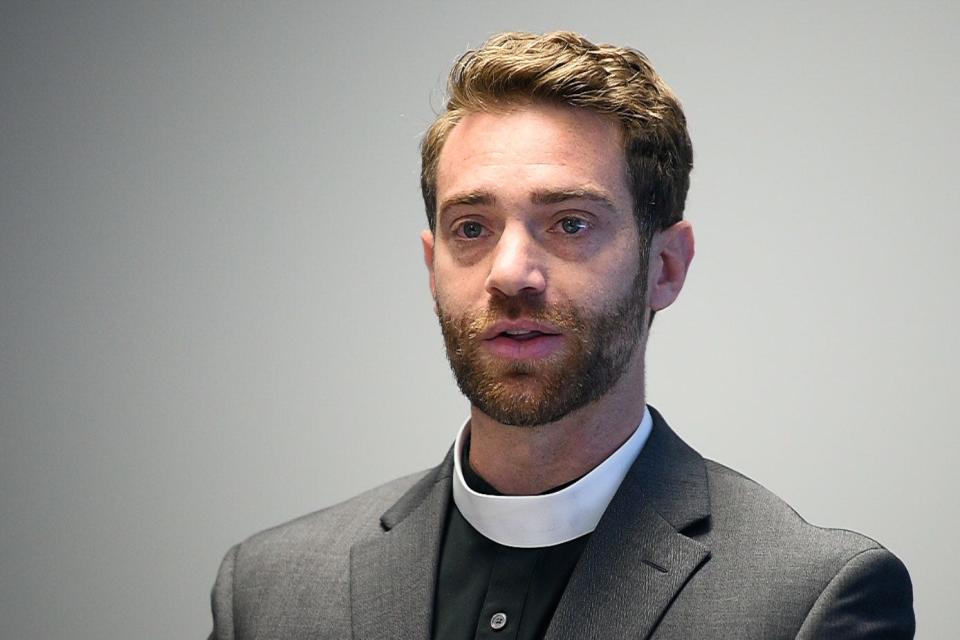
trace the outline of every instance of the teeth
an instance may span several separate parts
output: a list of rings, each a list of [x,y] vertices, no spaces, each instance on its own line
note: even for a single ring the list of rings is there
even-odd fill
[[[521,335],[526,335],[532,333],[533,333],[533,331],[527,330],[509,330],[504,332],[507,333],[505,334],[518,336]]]

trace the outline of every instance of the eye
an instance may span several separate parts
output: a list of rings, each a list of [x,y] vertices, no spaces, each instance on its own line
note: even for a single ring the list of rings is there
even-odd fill
[[[560,228],[564,234],[571,235],[578,234],[589,227],[589,223],[583,219],[572,217],[566,217],[559,221]]]
[[[457,228],[457,234],[467,239],[475,239],[481,237],[484,233],[484,226],[478,222],[472,221],[466,221]]]

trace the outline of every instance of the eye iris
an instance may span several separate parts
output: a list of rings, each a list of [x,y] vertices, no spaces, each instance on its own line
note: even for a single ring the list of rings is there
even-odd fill
[[[462,231],[465,237],[470,238],[475,238],[479,237],[482,233],[482,227],[479,223],[473,222],[468,222],[463,225]]]
[[[568,234],[575,234],[582,230],[586,226],[583,220],[572,218],[566,218],[561,221],[561,226],[564,232]]]

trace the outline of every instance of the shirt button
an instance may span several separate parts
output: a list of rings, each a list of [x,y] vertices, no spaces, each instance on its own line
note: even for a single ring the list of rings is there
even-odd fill
[[[498,612],[491,617],[490,621],[490,625],[493,630],[498,631],[502,629],[506,625],[507,619],[506,613]]]

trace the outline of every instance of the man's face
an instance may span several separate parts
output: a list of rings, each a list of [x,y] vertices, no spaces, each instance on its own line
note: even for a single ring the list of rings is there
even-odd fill
[[[439,158],[437,177],[438,211],[435,234],[424,232],[424,251],[448,356],[460,388],[476,408],[503,424],[536,425],[554,421],[606,394],[630,366],[642,361],[641,338],[645,324],[646,269],[628,187],[619,126],[614,119],[574,108],[534,104],[503,113],[467,114],[450,133]]]

